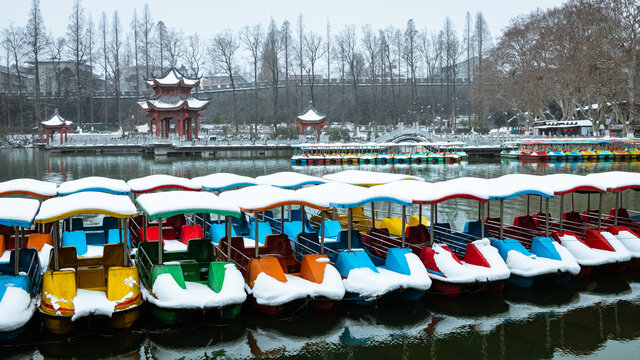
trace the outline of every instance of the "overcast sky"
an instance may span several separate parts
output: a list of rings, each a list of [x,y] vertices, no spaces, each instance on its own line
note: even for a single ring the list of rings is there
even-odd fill
[[[513,17],[527,13],[537,8],[547,8],[560,5],[563,1],[559,0],[393,0],[235,0],[228,1],[206,0],[83,0],[82,4],[87,14],[91,14],[96,24],[104,10],[110,20],[115,10],[119,12],[122,25],[128,28],[135,7],[140,15],[145,3],[149,3],[154,21],[163,20],[167,26],[183,30],[186,34],[197,33],[207,40],[214,34],[228,28],[236,30],[250,24],[261,23],[266,26],[272,16],[278,24],[287,19],[294,25],[299,14],[303,15],[306,29],[325,35],[327,19],[331,24],[333,34],[348,24],[361,25],[370,24],[376,29],[393,25],[403,29],[408,19],[413,18],[418,29],[440,30],[447,15],[454,23],[456,30],[460,35],[464,27],[464,20],[467,10],[473,17],[478,10],[483,13],[493,37],[497,37]],[[41,9],[46,28],[56,36],[64,35],[74,0],[41,0]],[[29,0],[2,0],[2,11],[0,15],[0,28],[4,28],[12,21],[19,26],[26,26],[30,4]]]

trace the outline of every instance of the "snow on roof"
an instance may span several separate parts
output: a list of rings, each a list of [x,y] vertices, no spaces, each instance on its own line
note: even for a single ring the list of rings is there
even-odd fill
[[[442,182],[432,183],[409,180],[402,180],[372,187],[371,189],[383,194],[387,194],[406,201],[421,204],[436,204],[449,199],[458,198],[466,198],[481,201],[487,201],[489,194],[485,191],[487,179],[476,178],[472,177],[462,177]]]
[[[318,121],[322,120],[326,118],[326,115],[324,115],[320,113],[313,107],[313,103],[309,101],[309,105],[303,114],[297,116],[297,118],[301,121]]]
[[[591,192],[605,192],[607,189],[606,185],[604,186],[595,178],[586,176],[570,174],[552,174],[541,177],[541,181],[547,184],[554,192],[554,193],[559,195],[571,193],[576,191]]]
[[[370,186],[383,184],[401,180],[413,180],[424,181],[424,179],[416,176],[402,174],[398,174],[378,172],[358,170],[346,170],[338,173],[330,174],[323,176],[323,179],[349,184],[364,186]]]
[[[64,196],[79,192],[92,191],[106,192],[118,195],[124,195],[128,194],[132,191],[124,180],[93,176],[95,177],[87,177],[62,183],[58,187],[57,192],[59,196]]]
[[[194,178],[192,180],[195,184],[199,184],[203,190],[212,191],[223,191],[235,187],[242,187],[256,185],[260,184],[255,179],[247,176],[243,176],[230,173],[217,173]]]
[[[311,194],[298,191],[290,190],[267,185],[260,185],[243,188],[238,190],[232,190],[221,193],[220,197],[239,206],[242,211],[253,213],[260,212],[284,205],[298,205],[307,206],[318,209],[324,209],[328,208],[329,203],[321,197],[313,196]]]
[[[128,196],[124,195],[118,195],[101,192],[88,191],[86,192],[81,192],[62,197],[58,197],[46,200],[42,204],[38,213],[35,219],[37,223],[46,223],[55,221],[78,214],[102,214],[119,218],[131,218],[137,215],[136,207]]]
[[[198,99],[194,97],[190,97],[186,99],[188,108],[193,109],[198,109],[203,107],[209,104],[209,100],[204,100]]]
[[[64,125],[69,126],[73,124],[73,122],[69,121],[66,120],[59,115],[57,109],[55,109],[54,113],[49,120],[43,121],[41,123],[42,125],[51,127]]]
[[[490,200],[506,200],[521,195],[537,195],[549,198],[552,198],[554,194],[553,188],[543,181],[542,182],[540,176],[524,174],[511,174],[492,179],[486,182],[488,195]]]
[[[588,174],[585,177],[597,183],[602,188],[607,189],[607,191],[615,192],[630,189],[636,189],[640,188],[640,173],[617,171],[613,171],[609,172]]]
[[[10,227],[17,226],[25,228],[30,228],[32,222],[37,213],[41,203],[35,199],[13,198],[0,198],[0,225],[8,226]]]
[[[209,104],[209,100],[201,100],[191,96],[186,98],[178,96],[162,96],[155,99],[148,100],[147,108],[152,107],[156,109],[177,109],[184,108],[192,110],[199,110],[204,108]],[[146,108],[141,106],[144,110]]]
[[[411,201],[405,196],[397,196],[372,189],[348,184],[334,182],[319,185],[312,187],[303,188],[296,191],[297,193],[304,194],[305,197],[309,197],[318,202],[326,202],[330,207],[345,208],[351,208],[361,206],[372,202],[383,201],[390,201],[402,205],[411,205]]]
[[[146,100],[142,101],[138,101],[137,103],[139,107],[143,110],[148,110],[149,108],[148,104]]]
[[[176,189],[198,191],[201,189],[200,185],[192,180],[174,176],[162,174],[157,174],[129,180],[127,183],[133,193],[143,193],[163,189]]]
[[[255,179],[256,182],[261,184],[270,185],[282,188],[292,189],[301,187],[307,185],[321,184],[327,182],[324,179],[304,174],[293,172],[285,171],[257,177]]]
[[[192,79],[184,77],[177,69],[171,68],[163,77],[154,79],[159,85],[176,85],[182,80],[184,84],[188,86],[192,86],[196,85],[199,81],[199,79]],[[149,85],[153,85],[152,81]],[[149,83],[149,81],[146,82]]]
[[[56,183],[26,178],[22,178],[20,179],[16,179],[10,180],[0,183],[0,196],[15,194],[20,194],[29,195],[42,198],[53,197],[57,195],[57,187]]]
[[[177,191],[172,191],[143,194],[137,197],[136,201],[150,220],[154,220],[158,218],[165,218],[180,214],[205,213],[211,213],[226,216],[240,217],[240,209],[236,205],[222,199],[212,193],[204,192],[196,192],[179,190]]]

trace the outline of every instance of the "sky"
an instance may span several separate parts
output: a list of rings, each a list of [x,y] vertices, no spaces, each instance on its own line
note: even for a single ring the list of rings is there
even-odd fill
[[[470,12],[473,18],[478,11],[482,12],[494,38],[498,37],[513,17],[531,12],[537,8],[545,9],[561,5],[563,0],[374,0],[233,0],[229,1],[211,0],[83,0],[81,4],[96,24],[104,11],[110,20],[114,11],[118,11],[122,25],[128,28],[135,8],[140,15],[145,4],[149,3],[153,21],[163,20],[167,26],[182,30],[186,34],[199,33],[202,38],[207,39],[226,29],[238,30],[245,26],[260,23],[266,28],[272,16],[279,25],[286,19],[294,26],[300,13],[303,17],[306,29],[311,30],[325,37],[327,20],[331,25],[332,34],[338,33],[345,25],[353,24],[359,27],[368,23],[375,29],[384,28],[391,25],[404,29],[408,19],[413,18],[418,29],[441,30],[447,15],[451,18],[459,35],[463,32],[466,12]],[[73,0],[41,0],[41,9],[46,29],[56,37],[64,35],[72,8]],[[0,30],[12,22],[19,26],[26,26],[30,4],[30,0],[0,0],[2,7],[0,14]]]

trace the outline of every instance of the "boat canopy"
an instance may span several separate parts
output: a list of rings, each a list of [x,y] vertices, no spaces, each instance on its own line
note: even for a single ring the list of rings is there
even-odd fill
[[[5,181],[0,183],[0,196],[11,195],[28,195],[41,198],[56,197],[58,192],[56,183],[27,178],[22,178],[20,179],[16,179]]]
[[[460,198],[472,199],[477,201],[486,202],[489,196],[486,190],[486,183],[491,180],[472,177],[463,177],[450,180],[433,183],[405,180],[390,183],[370,188],[381,193],[385,193],[398,198],[403,198],[407,201],[417,204],[436,204],[449,199]]]
[[[236,187],[243,187],[256,185],[260,184],[255,179],[247,176],[243,176],[230,173],[216,173],[208,175],[194,178],[191,180],[195,184],[200,185],[203,190],[210,191],[224,191]]]
[[[254,180],[261,184],[273,186],[286,189],[295,189],[307,185],[311,185],[322,184],[326,182],[324,179],[317,177],[294,172],[280,172],[276,173],[257,177]]]
[[[333,182],[297,190],[296,192],[312,198],[319,202],[326,202],[330,207],[343,208],[352,208],[361,206],[372,202],[385,201],[390,201],[405,206],[411,205],[411,201],[404,195],[400,196],[379,191],[374,188],[366,188],[348,184]]]
[[[155,190],[168,189],[193,191],[197,191],[201,190],[201,186],[192,180],[185,178],[162,174],[157,174],[129,180],[127,183],[133,192],[137,194],[155,191]]]
[[[610,192],[616,192],[631,189],[640,189],[640,174],[632,172],[614,171],[610,172],[589,174],[584,177],[591,179]]]
[[[424,181],[424,179],[416,176],[401,174],[397,174],[378,172],[358,170],[346,170],[338,173],[330,174],[323,176],[323,179],[348,184],[363,186],[370,186],[379,185],[402,180],[413,180]]]
[[[212,193],[204,192],[196,192],[180,190],[143,194],[136,198],[137,203],[148,217],[152,221],[159,218],[165,218],[181,214],[206,213],[217,214],[223,216],[229,216],[240,217],[240,209],[236,205],[224,200]]]
[[[131,218],[137,215],[136,207],[128,196],[124,195],[118,195],[102,192],[89,191],[71,194],[67,196],[48,199],[43,202],[35,219],[37,223],[47,223],[59,220],[79,214],[101,214],[118,218]]]
[[[284,189],[268,185],[260,185],[234,190],[227,191],[220,194],[221,198],[237,205],[243,212],[256,213],[268,210],[274,208],[287,205],[297,205],[306,206],[321,210],[328,209],[329,205],[327,201],[321,197],[314,196],[310,193],[306,193],[301,190],[296,191],[287,189]],[[317,188],[305,188],[304,190]]]
[[[486,182],[487,186],[486,190],[489,196],[489,200],[507,200],[522,195],[536,195],[548,198],[552,198],[554,194],[554,189],[545,182],[541,180],[540,176],[524,174],[509,174],[497,178],[491,179]]]
[[[58,186],[57,193],[60,196],[65,196],[81,192],[103,192],[118,195],[126,195],[130,194],[131,190],[127,184],[122,180],[96,176],[92,177],[87,177],[69,181],[63,183]]]
[[[35,199],[13,198],[0,198],[0,225],[8,226],[11,227],[16,226],[24,228],[30,228],[40,206],[40,201]]]
[[[541,180],[546,183],[549,187],[553,189],[554,193],[558,195],[562,195],[577,192],[606,192],[607,187],[602,185],[598,180],[591,177],[571,174],[552,174],[543,176]]]

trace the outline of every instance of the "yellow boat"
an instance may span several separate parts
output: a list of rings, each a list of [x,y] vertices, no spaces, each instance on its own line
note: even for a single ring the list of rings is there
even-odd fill
[[[594,152],[590,150],[580,150],[579,152],[582,156],[582,160],[585,161],[596,161],[597,159],[597,154]]]
[[[630,160],[634,161],[635,160],[639,160],[640,158],[640,150],[633,148],[628,150],[630,156]]]
[[[630,155],[629,151],[625,150],[614,150],[613,152],[614,160],[617,161],[629,161],[630,159]]]
[[[117,328],[129,328],[139,317],[139,307],[142,303],[137,268],[133,265],[129,256],[127,241],[123,241],[127,230],[128,219],[136,216],[136,209],[128,196],[91,191],[87,191],[50,199],[43,202],[36,219],[37,224],[53,223],[53,240],[54,246],[52,260],[49,269],[43,275],[42,298],[39,310],[43,317],[44,328],[55,334],[64,334],[73,330],[77,321],[89,317],[106,317],[111,326]],[[115,221],[103,221],[103,225],[117,223],[117,227],[95,231],[85,231],[86,227],[73,231],[79,222],[72,221],[66,223],[66,231],[60,232],[59,221],[80,214],[100,214]],[[86,238],[90,238],[89,246]]]

